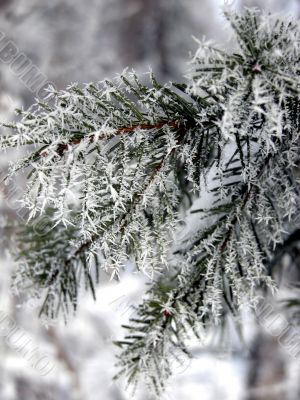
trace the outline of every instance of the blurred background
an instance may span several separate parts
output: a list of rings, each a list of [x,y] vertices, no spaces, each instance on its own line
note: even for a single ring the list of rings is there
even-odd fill
[[[133,68],[140,73],[146,73],[151,68],[160,81],[182,81],[189,67],[188,62],[197,45],[192,36],[199,38],[206,37],[222,43],[227,40],[228,31],[224,30],[225,23],[220,9],[224,1],[212,0],[0,0],[0,39],[11,40],[11,52],[30,66],[32,75],[24,79],[20,74],[21,62],[17,67],[9,62],[10,53],[4,54],[0,43],[0,120],[7,121],[14,119],[14,108],[29,107],[37,95],[36,85],[44,80],[61,89],[73,82],[88,82],[110,78],[127,67]],[[61,320],[49,325],[38,319],[38,303],[32,298],[23,304],[16,294],[12,294],[9,288],[13,263],[9,254],[14,229],[4,228],[4,220],[15,221],[23,218],[16,201],[20,196],[24,183],[20,177],[13,188],[2,185],[0,189],[1,234],[0,289],[0,400],[125,400],[131,398],[122,385],[111,380],[115,373],[115,349],[111,342],[123,335],[120,327],[131,315],[130,305],[140,301],[144,290],[144,279],[136,275],[125,275],[120,283],[105,283],[98,290],[98,300],[95,304],[88,298],[83,298],[77,316],[65,324]],[[175,374],[164,397],[172,400],[259,400],[300,400],[300,361],[282,346],[267,326],[245,315],[246,332],[244,345],[232,326],[228,326],[224,347],[213,335],[205,344],[191,343],[194,359],[175,366]],[[300,13],[300,0],[241,0],[234,3],[237,9],[247,6],[255,6],[291,15],[297,18]],[[1,174],[15,155],[10,154],[6,157],[1,154],[0,165]],[[137,399],[150,400],[151,396],[143,388],[137,395]],[[13,327],[14,335],[7,334]]]

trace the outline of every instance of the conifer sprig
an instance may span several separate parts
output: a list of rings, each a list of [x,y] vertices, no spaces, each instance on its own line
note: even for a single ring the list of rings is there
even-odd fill
[[[204,329],[223,320],[228,311],[237,315],[245,302],[254,308],[262,287],[275,288],[268,272],[276,249],[296,227],[295,217],[299,215],[299,48],[300,38],[298,22],[282,21],[256,10],[246,10],[243,15],[225,13],[236,36],[237,48],[227,53],[203,42],[193,59],[193,69],[188,84],[160,85],[151,73],[149,86],[141,82],[134,73],[124,73],[113,82],[105,81],[99,84],[72,85],[65,91],[51,93],[48,103],[39,103],[30,110],[21,112],[22,120],[13,126],[12,133],[1,138],[1,149],[31,145],[29,155],[11,168],[10,178],[20,169],[29,168],[28,185],[23,204],[30,210],[30,223],[23,232],[30,240],[20,240],[21,267],[17,276],[30,282],[37,293],[42,288],[49,290],[42,310],[52,317],[62,308],[66,313],[70,307],[76,308],[81,283],[94,294],[100,268],[117,278],[129,256],[137,268],[155,280],[144,301],[136,310],[136,315],[126,327],[129,335],[118,344],[123,348],[119,360],[121,372],[130,383],[137,383],[143,375],[150,386],[160,393],[172,371],[172,363],[178,356],[178,350],[188,354],[187,339],[191,332],[201,337]],[[195,227],[179,240],[182,222],[194,215]],[[43,237],[35,228],[40,217],[47,215],[50,228]]]

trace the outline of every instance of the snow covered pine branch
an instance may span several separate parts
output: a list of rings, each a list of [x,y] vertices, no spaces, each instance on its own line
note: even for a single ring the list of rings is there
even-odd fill
[[[15,277],[15,285],[31,286],[30,295],[45,296],[42,313],[54,318],[61,309],[65,313],[77,308],[78,290],[82,284],[94,294],[100,268],[117,278],[128,259],[142,272],[155,281],[127,326],[128,334],[120,344],[122,351],[119,358],[120,373],[125,375],[129,383],[137,383],[142,375],[158,394],[163,389],[179,351],[187,353],[185,338],[192,331],[198,336],[209,324],[221,322],[228,311],[237,315],[243,303],[255,306],[261,288],[275,287],[268,268],[280,243],[296,229],[296,218],[299,214],[299,29],[298,22],[277,20],[274,16],[247,9],[242,16],[230,12],[226,14],[236,36],[236,48],[231,52],[225,52],[202,42],[193,60],[193,72],[188,83],[161,85],[150,74],[150,85],[145,84],[133,73],[124,73],[114,80],[82,86],[72,85],[65,91],[51,92],[47,101],[38,103],[28,111],[20,111],[22,121],[8,126],[10,133],[1,136],[1,151],[16,147],[25,147],[28,155],[10,168],[9,180],[20,170],[29,170],[27,189],[23,201],[29,212],[29,223],[20,230],[18,245],[19,268]],[[40,218],[46,218],[48,230],[37,229]],[[183,223],[194,215],[193,229],[188,230]]]

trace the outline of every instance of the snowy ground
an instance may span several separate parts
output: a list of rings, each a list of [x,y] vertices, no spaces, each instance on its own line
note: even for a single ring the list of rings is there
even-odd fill
[[[1,363],[0,396],[1,400],[36,400],[40,399],[71,400],[130,400],[131,393],[125,391],[123,383],[111,380],[116,372],[115,357],[117,349],[111,342],[121,337],[120,325],[126,322],[132,314],[131,305],[138,302],[143,294],[143,280],[137,276],[124,276],[121,283],[108,283],[98,289],[98,302],[93,302],[88,296],[83,299],[77,316],[69,320],[66,327],[62,321],[46,327],[37,319],[38,303],[33,300],[23,304],[17,304],[7,292],[9,285],[9,274],[3,272],[1,281],[0,342]],[[195,341],[191,341],[191,348],[195,358],[191,360],[183,359],[174,368],[175,375],[170,381],[163,399],[168,400],[247,400],[250,393],[260,395],[252,398],[260,399],[262,394],[267,399],[296,400],[298,387],[299,363],[290,359],[285,355],[283,360],[289,360],[285,380],[268,382],[250,390],[247,386],[250,364],[248,349],[257,329],[253,319],[247,317],[246,323],[247,327],[246,345],[243,349],[234,328],[229,327],[230,345],[220,350],[215,340],[208,340],[204,346]],[[28,338],[32,341],[27,350],[38,349],[41,358],[47,357],[47,369],[36,368],[28,356],[24,356],[20,349]],[[9,315],[12,321],[16,321],[17,335],[8,334],[8,326],[3,319],[3,315]],[[152,400],[145,389],[137,392],[137,400]],[[8,272],[12,260],[1,258],[1,270]],[[269,347],[274,354],[267,362],[275,362],[279,344],[275,342],[275,347]],[[272,370],[271,364],[263,364],[256,367]],[[26,340],[20,335],[26,333]],[[267,340],[265,348],[269,346]]]
[[[33,367],[27,357],[23,357],[19,349],[25,340],[19,339],[14,342],[7,333],[7,326],[0,322],[2,364],[1,371],[0,398],[4,400],[13,400],[21,398],[25,400],[42,399],[81,399],[90,400],[107,399],[131,399],[130,393],[125,391],[122,382],[115,383],[112,378],[116,372],[115,361],[116,347],[112,345],[112,341],[121,337],[120,324],[126,322],[132,312],[130,305],[138,302],[143,293],[143,281],[138,277],[127,276],[118,284],[114,283],[108,284],[98,290],[98,300],[95,304],[89,297],[82,302],[77,317],[70,320],[67,326],[62,323],[44,328],[37,319],[37,302],[31,301],[24,305],[12,304],[2,291],[1,312],[5,311],[17,324],[19,331],[25,332],[34,342],[33,347],[39,349],[41,355],[45,355],[53,368],[49,368],[49,373],[43,376]],[[174,367],[175,374],[169,385],[164,398],[169,400],[198,399],[208,400],[219,399],[237,400],[242,399],[243,388],[247,369],[247,364],[242,354],[217,354],[196,345],[193,360],[182,359],[182,363]],[[151,399],[144,390],[138,393],[138,400]],[[10,261],[1,260],[1,268],[8,270]],[[8,287],[7,280],[2,286],[3,291]],[[55,397],[51,397],[50,388],[54,389]],[[43,393],[43,397],[36,397],[39,393]]]

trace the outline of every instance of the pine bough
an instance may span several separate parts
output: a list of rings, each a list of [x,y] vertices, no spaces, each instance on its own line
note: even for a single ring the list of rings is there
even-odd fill
[[[45,296],[41,313],[53,318],[62,310],[64,314],[77,307],[78,289],[83,285],[94,294],[101,268],[117,279],[128,259],[142,272],[153,279],[152,286],[126,328],[129,334],[118,344],[122,349],[119,359],[120,373],[126,376],[128,383],[137,383],[142,375],[157,394],[163,390],[179,350],[187,354],[186,338],[193,332],[197,337],[208,325],[219,323],[228,311],[237,315],[243,303],[255,307],[261,287],[275,288],[268,271],[277,247],[296,226],[296,218],[299,214],[299,51],[299,22],[279,20],[271,15],[247,9],[244,14],[226,13],[235,34],[237,44],[234,51],[226,52],[202,42],[192,62],[192,71],[187,84],[159,84],[151,73],[148,85],[131,72],[125,72],[114,80],[81,86],[71,85],[64,91],[50,91],[47,101],[38,103],[28,111],[20,111],[20,122],[7,126],[12,132],[1,136],[1,151],[17,147],[26,148],[27,156],[12,166],[7,179],[12,179],[19,170],[29,170],[27,187],[23,202],[29,211],[29,223],[20,230],[18,249],[19,268],[14,283],[29,286],[30,295]],[[192,213],[200,225],[182,241],[178,240],[185,216]],[[207,208],[195,209],[194,203],[207,195],[211,200]],[[41,217],[47,220],[47,232],[37,229]]]

